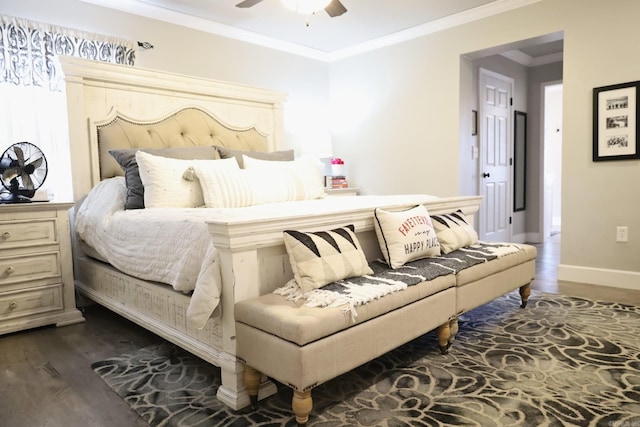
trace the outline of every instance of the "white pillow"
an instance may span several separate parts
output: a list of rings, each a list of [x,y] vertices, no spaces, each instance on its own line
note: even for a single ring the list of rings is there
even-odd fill
[[[282,184],[287,187],[288,196],[288,200],[307,200],[321,198],[325,196],[322,171],[322,165],[318,159],[312,158],[302,158],[291,161],[273,161],[257,159],[243,155],[243,162],[245,170],[259,170],[281,174]]]
[[[286,229],[283,233],[284,241],[296,282],[304,292],[310,291],[339,280],[373,274],[372,270],[368,264],[359,242],[355,233],[353,224],[327,231],[311,232],[304,232]]]
[[[442,252],[446,254],[460,248],[473,245],[478,242],[478,237],[477,233],[469,223],[465,215],[461,210],[448,214],[436,215],[432,215],[431,218],[441,245]]]
[[[200,184],[194,180],[190,181],[182,178],[184,174],[190,166],[199,165],[216,164],[216,167],[234,168],[239,169],[236,159],[204,160],[190,160],[174,159],[153,155],[139,150],[136,154],[136,161],[139,167],[139,173],[144,189],[144,203],[146,208],[162,207],[193,208],[203,206],[204,202]]]
[[[427,209],[422,204],[407,210],[398,212],[391,212],[376,208],[374,212],[374,226],[380,247],[386,262],[393,269],[400,267],[410,261],[428,257],[437,256],[441,254],[439,242]]]
[[[289,172],[281,170],[254,169],[250,170],[244,169],[233,169],[215,168],[207,166],[194,165],[193,169],[201,185],[205,207],[212,208],[236,208],[267,203],[271,203],[300,200],[296,186],[291,183],[291,177]]]

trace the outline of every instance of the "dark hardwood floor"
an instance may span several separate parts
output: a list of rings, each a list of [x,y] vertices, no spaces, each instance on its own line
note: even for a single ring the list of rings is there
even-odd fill
[[[162,339],[97,305],[84,308],[85,323],[58,328],[46,327],[0,336],[0,427],[143,427],[147,426],[90,368],[91,363],[161,342]],[[560,243],[559,234],[543,245],[537,245],[538,251],[536,266],[537,277],[532,286],[532,290],[640,304],[640,292],[565,282],[558,282],[557,277]]]

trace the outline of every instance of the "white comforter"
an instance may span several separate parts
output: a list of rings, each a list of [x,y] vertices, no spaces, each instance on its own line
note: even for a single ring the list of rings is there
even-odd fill
[[[263,219],[286,215],[309,215],[315,213],[341,211],[357,208],[371,208],[425,202],[436,198],[432,196],[420,195],[335,197],[316,200],[278,203],[231,209],[204,209],[161,208],[129,210],[123,208],[126,194],[124,178],[118,177],[102,181],[87,196],[75,216],[75,229],[81,239],[95,249],[103,258],[120,271],[140,279],[166,283],[178,291],[193,293],[187,315],[188,322],[201,329],[220,302],[221,284],[218,254],[211,241],[206,221],[241,219]]]

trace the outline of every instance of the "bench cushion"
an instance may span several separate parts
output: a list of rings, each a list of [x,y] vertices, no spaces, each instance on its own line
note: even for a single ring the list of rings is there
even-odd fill
[[[392,293],[363,305],[356,307],[356,320],[352,322],[351,315],[338,308],[321,308],[304,306],[304,301],[292,302],[282,296],[271,293],[255,298],[235,303],[235,321],[249,325],[299,345],[304,345],[379,316],[444,290],[455,286],[455,276],[450,274],[411,286],[404,290]]]
[[[456,274],[456,286],[461,287],[512,267],[519,265],[536,258],[537,251],[534,246],[523,244],[518,244],[521,250],[495,259],[486,263],[478,264],[462,270]]]

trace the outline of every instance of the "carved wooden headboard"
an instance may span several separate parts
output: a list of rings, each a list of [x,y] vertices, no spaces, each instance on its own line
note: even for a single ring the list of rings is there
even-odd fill
[[[95,124],[97,140],[100,174],[101,179],[108,178],[124,174],[122,169],[108,152],[113,149],[159,148],[198,146],[223,146],[239,150],[262,151],[269,151],[269,145],[268,136],[263,134],[254,127],[243,129],[234,128],[222,122],[198,107],[186,107],[158,120],[148,121],[133,119],[114,111],[113,116]]]
[[[282,93],[212,80],[126,66],[61,56],[60,61],[65,75],[74,200],[81,200],[100,179],[119,173],[117,165],[106,152],[111,148],[128,148],[197,145],[222,145],[243,149],[272,151],[284,148],[284,123],[282,109],[286,96]]]

